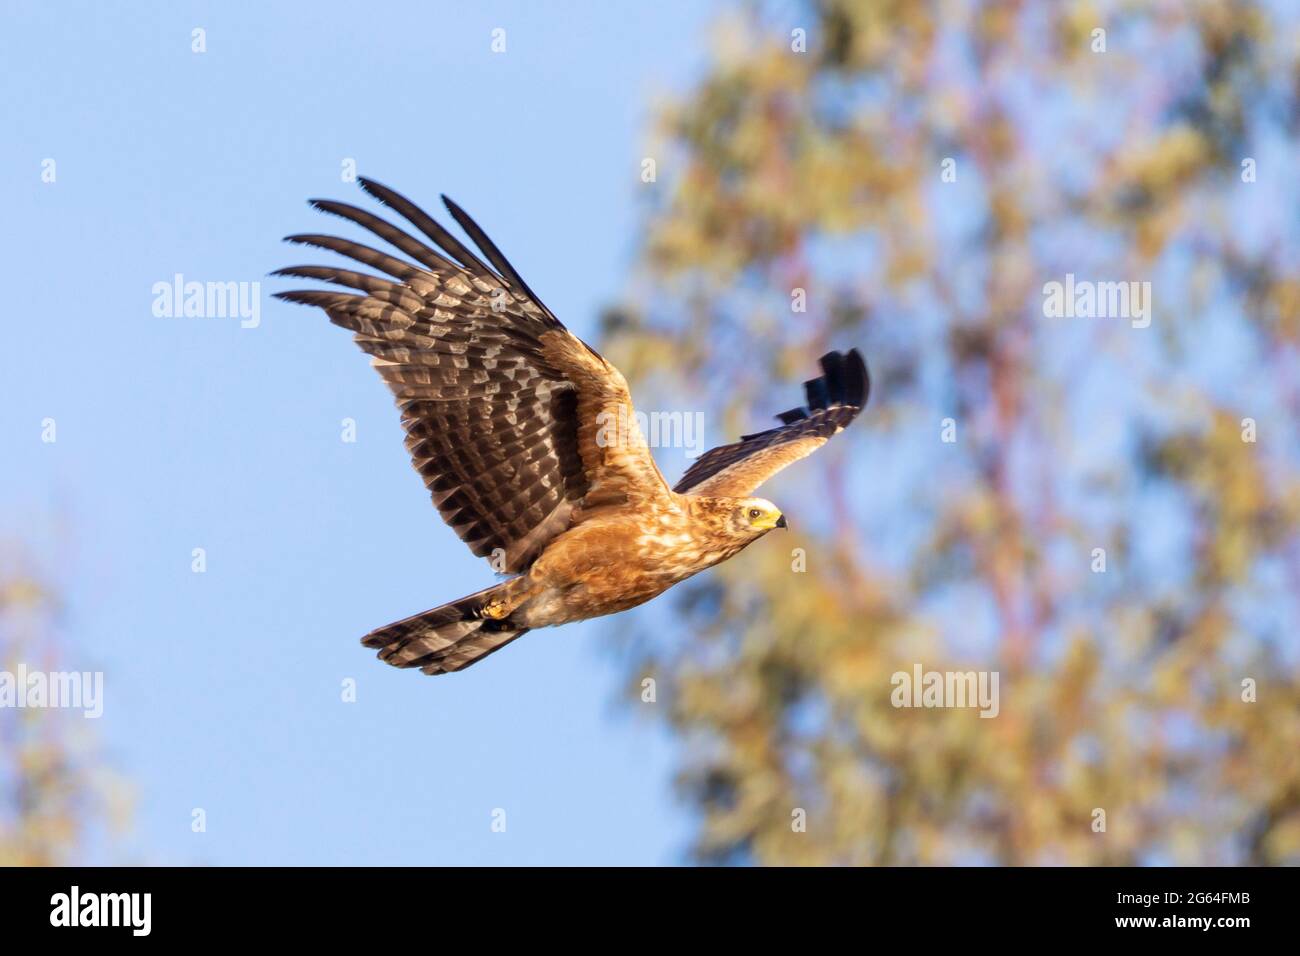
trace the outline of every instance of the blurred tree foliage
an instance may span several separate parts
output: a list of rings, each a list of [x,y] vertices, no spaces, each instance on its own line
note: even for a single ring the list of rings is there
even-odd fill
[[[793,528],[675,591],[677,625],[630,638],[631,678],[657,677],[659,706],[685,741],[680,789],[700,814],[694,853],[701,861],[776,864],[1300,863],[1300,440],[1300,222],[1294,173],[1300,119],[1297,20],[1270,3],[980,3],[907,0],[748,3],[719,23],[715,56],[689,96],[663,106],[650,149],[660,181],[648,184],[641,263],[624,305],[604,316],[605,350],[636,382],[642,408],[730,408],[725,421],[709,421],[712,444],[764,426],[757,416],[796,405],[797,385],[827,347],[862,346],[873,372],[873,402],[849,432],[763,489],[789,513]],[[1151,281],[1155,306],[1149,328],[1114,318],[1045,318],[1042,286],[1070,273],[1081,279]],[[932,670],[998,670],[1002,712],[891,707],[891,675],[919,663]],[[791,548],[806,549],[808,570],[799,572]],[[952,418],[956,441],[942,441],[943,419]]]
[[[105,767],[87,722],[78,711],[49,708],[21,708],[0,706],[0,866],[47,866],[85,863],[84,851],[96,828],[105,824],[118,828],[126,822],[128,799],[121,779]],[[16,676],[20,662],[30,671],[58,672],[60,656],[57,638],[59,603],[46,587],[26,570],[28,562],[0,561],[0,670]]]

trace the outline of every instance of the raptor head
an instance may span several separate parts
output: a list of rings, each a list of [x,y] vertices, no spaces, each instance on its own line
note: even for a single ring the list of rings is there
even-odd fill
[[[732,505],[727,515],[728,522],[733,533],[743,537],[758,537],[776,528],[787,528],[787,520],[779,508],[771,502],[762,498],[748,497],[733,500]]]

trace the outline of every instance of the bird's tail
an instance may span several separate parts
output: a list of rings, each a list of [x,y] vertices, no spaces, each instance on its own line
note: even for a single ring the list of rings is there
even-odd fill
[[[427,674],[441,674],[460,670],[490,654],[525,633],[529,629],[510,622],[508,613],[499,618],[493,616],[508,608],[524,582],[524,578],[515,578],[441,606],[379,628],[361,639],[365,646],[379,648],[379,658],[396,667],[407,668],[419,667]]]

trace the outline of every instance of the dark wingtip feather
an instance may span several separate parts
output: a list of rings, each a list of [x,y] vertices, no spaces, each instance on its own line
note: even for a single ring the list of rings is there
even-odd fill
[[[309,305],[314,305],[314,303],[305,300],[301,297],[302,293],[298,291],[284,291],[272,293],[272,297],[281,300],[298,304]]]
[[[357,213],[364,215],[369,215],[366,211],[347,203],[321,198],[313,198],[307,200],[308,205],[314,210],[338,217],[350,221],[357,222],[350,214]]]
[[[554,315],[531,289],[514,267],[478,224],[461,207],[445,194],[441,194],[441,198],[447,210],[485,256],[495,269],[517,289],[522,292],[552,321],[558,322]]]
[[[323,198],[311,198],[305,201],[312,210],[338,216],[341,218],[348,218],[340,211],[345,209],[354,208],[340,202]]]
[[[358,177],[358,183],[364,192],[384,206],[400,210],[399,207],[404,206],[419,208],[416,204],[394,189],[376,180],[366,177]]]
[[[846,353],[831,350],[818,360],[823,372],[821,377],[804,382],[806,406],[785,411],[776,416],[783,424],[787,425],[807,417],[809,412],[840,406],[860,409],[865,407],[870,391],[870,377],[865,361],[857,348],[852,348]]]
[[[395,208],[394,203],[389,201],[391,196],[401,200],[405,198],[394,190],[377,181],[364,177],[358,177],[357,182],[361,189],[369,196],[384,206],[390,208]]]
[[[857,348],[851,348],[847,354],[847,381],[846,392],[848,403],[860,408],[865,407],[869,399],[871,384],[869,370],[863,357]]]
[[[466,216],[462,208],[445,193],[440,193],[440,198],[444,205],[453,216],[458,219],[461,216]]]
[[[844,354],[838,351],[832,350],[819,358],[819,364],[823,371],[825,377],[834,383],[840,379],[840,373],[843,367],[845,358]]]
[[[818,381],[826,393],[828,405],[843,405],[861,408],[865,406],[869,391],[869,378],[865,362],[857,348],[852,348],[846,353],[831,351],[821,357],[820,363],[825,375]]]
[[[382,183],[367,177],[358,177],[357,182],[365,193],[383,205],[401,212],[400,206],[408,206],[418,209],[416,205],[400,193]]]
[[[816,378],[804,382],[804,387],[808,409],[816,410],[828,408],[831,398],[832,392],[827,376]]]
[[[275,298],[302,304],[317,305],[328,299],[334,299],[341,296],[345,297],[349,294],[330,290],[321,290],[291,290],[272,293]]]
[[[484,262],[439,223],[412,201],[397,191],[379,182],[363,177],[358,178],[363,190],[382,205],[393,210],[413,224],[442,250],[456,260],[461,268],[497,279]]]

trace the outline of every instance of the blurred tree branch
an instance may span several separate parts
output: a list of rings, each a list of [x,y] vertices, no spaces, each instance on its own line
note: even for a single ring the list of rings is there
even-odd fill
[[[55,708],[0,706],[0,866],[44,866],[82,863],[86,840],[98,825],[120,826],[125,818],[124,797],[120,781],[103,763],[94,739],[80,713]],[[20,675],[19,665],[47,673],[59,670],[61,656],[57,637],[60,608],[57,597],[29,570],[30,563],[12,556],[0,564],[0,671]]]

